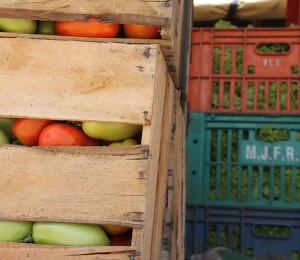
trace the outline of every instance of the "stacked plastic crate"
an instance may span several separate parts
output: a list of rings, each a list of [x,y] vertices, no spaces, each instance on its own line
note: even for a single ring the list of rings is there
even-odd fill
[[[211,28],[194,28],[192,34],[193,40],[189,87],[189,100],[191,112],[187,140],[187,161],[188,173],[186,227],[186,256],[202,253],[213,247],[227,247],[254,256],[265,257],[269,254],[282,254],[288,259],[299,259],[300,217],[300,75],[299,67],[300,59],[300,28],[290,28],[217,29]]]

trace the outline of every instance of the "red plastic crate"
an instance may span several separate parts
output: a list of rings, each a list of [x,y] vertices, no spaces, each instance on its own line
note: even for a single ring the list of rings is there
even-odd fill
[[[192,62],[190,66],[189,94],[190,109],[194,112],[217,112],[270,113],[287,113],[294,114],[300,112],[300,32],[300,28],[260,28],[226,29],[204,28],[194,28],[192,32],[193,43],[192,48]],[[275,47],[283,44],[286,49],[284,52],[274,52],[264,53],[257,50],[264,45],[272,45]]]
[[[300,25],[300,0],[287,0],[286,13],[286,26],[289,27],[291,23],[295,24],[296,25]]]

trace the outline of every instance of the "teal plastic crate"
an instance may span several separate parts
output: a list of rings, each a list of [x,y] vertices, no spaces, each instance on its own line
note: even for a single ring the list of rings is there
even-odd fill
[[[300,208],[300,116],[292,115],[269,115],[245,114],[241,115],[227,114],[198,113],[194,112],[191,116],[187,139],[187,166],[188,170],[187,203],[194,203],[210,205],[243,206],[286,208]]]

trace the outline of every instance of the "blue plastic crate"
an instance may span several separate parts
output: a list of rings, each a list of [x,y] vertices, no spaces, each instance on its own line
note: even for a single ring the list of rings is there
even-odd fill
[[[187,167],[188,171],[187,188],[187,202],[212,205],[269,207],[276,208],[300,208],[300,117],[295,115],[283,115],[229,114],[197,113],[192,113],[186,141],[187,149]]]
[[[187,258],[194,254],[202,254],[210,248],[219,247],[224,247],[241,252],[250,256],[267,257],[268,253],[284,255],[288,260],[298,260],[300,256],[300,210],[284,209],[270,209],[245,207],[206,206],[202,205],[188,204],[186,210],[185,252]]]

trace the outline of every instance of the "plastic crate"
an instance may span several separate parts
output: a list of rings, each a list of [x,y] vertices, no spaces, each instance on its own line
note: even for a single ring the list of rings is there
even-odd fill
[[[226,29],[204,28],[194,28],[192,32],[192,61],[190,66],[189,89],[188,95],[191,111],[196,112],[262,113],[300,113],[300,71],[299,67],[300,59],[300,28],[262,28]]]
[[[286,116],[282,115],[273,115],[237,114],[207,113],[195,113],[191,113],[191,119],[186,142],[187,146],[187,164],[188,170],[187,203],[203,203],[211,205],[253,206],[291,208],[300,208],[300,117],[293,115]]]
[[[206,251],[210,248],[219,247],[226,247],[235,251],[239,251],[250,256],[267,257],[268,254],[274,254],[282,255],[289,260],[298,260],[300,255],[300,210],[289,210],[283,209],[279,210],[236,207],[214,207],[189,204],[186,210],[186,231],[185,250],[187,258],[194,254],[200,254]]]
[[[298,0],[287,0],[286,17],[286,26],[290,26],[290,24],[300,25],[300,1]]]

